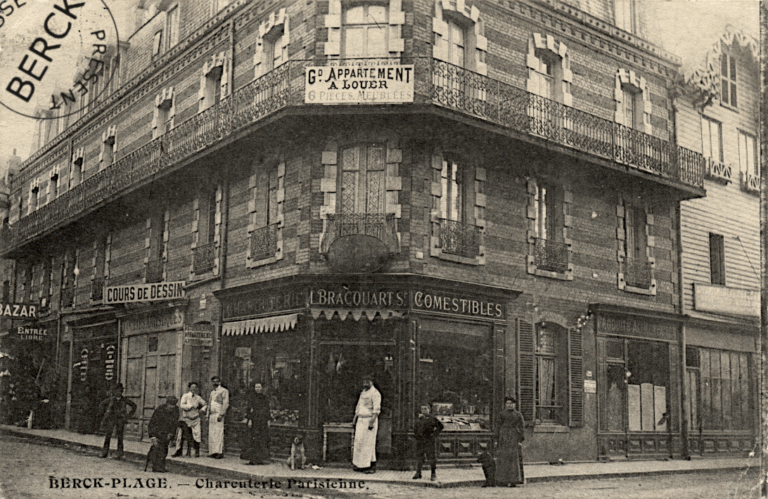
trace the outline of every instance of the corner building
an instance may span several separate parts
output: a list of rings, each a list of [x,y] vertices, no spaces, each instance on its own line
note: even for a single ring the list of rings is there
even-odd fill
[[[572,2],[428,0],[414,1],[159,2],[124,46],[115,48],[118,83],[59,128],[24,165],[13,185],[10,254],[19,260],[16,292],[48,299],[48,320],[61,325],[61,360],[68,382],[70,427],[87,431],[84,414],[108,381],[121,380],[141,409],[130,431],[144,439],[148,417],[165,396],[181,394],[189,380],[199,380],[207,394],[211,374],[219,374],[232,395],[226,430],[227,450],[236,450],[243,434],[243,392],[260,381],[272,400],[272,454],[286,454],[295,433],[305,433],[311,459],[349,461],[353,414],[363,375],[371,374],[383,397],[377,451],[382,461],[408,457],[418,405],[429,402],[446,427],[438,446],[442,462],[474,461],[489,444],[505,395],[516,395],[527,424],[524,453],[528,462],[594,460],[604,456],[641,457],[682,453],[679,222],[680,201],[705,196],[703,154],[676,145],[668,89],[681,61],[642,39],[642,26],[620,2]],[[184,282],[183,298],[112,304],[105,302],[105,287]]]

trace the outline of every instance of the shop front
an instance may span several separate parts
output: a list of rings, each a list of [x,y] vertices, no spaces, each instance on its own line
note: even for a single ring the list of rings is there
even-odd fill
[[[149,420],[157,407],[163,404],[166,397],[180,395],[181,378],[186,300],[179,300],[150,305],[135,306],[120,316],[121,344],[120,363],[125,396],[133,401],[138,408],[135,417],[129,420],[126,426],[126,434],[139,438],[146,437]]]
[[[72,360],[70,398],[70,428],[81,433],[98,433],[100,424],[99,411],[99,403],[108,397],[111,387],[118,381],[118,327],[113,312],[68,321],[72,336]]]
[[[680,428],[680,362],[679,333],[682,317],[671,314],[634,313],[626,308],[592,305],[591,309],[595,313],[598,365],[598,449],[600,457],[665,457],[682,452]]]
[[[257,381],[264,385],[270,398],[272,413],[271,430],[273,455],[288,454],[292,437],[303,433],[313,458],[346,463],[351,459],[352,421],[364,377],[371,376],[382,397],[376,453],[382,461],[408,455],[414,420],[422,403],[428,403],[446,426],[440,441],[440,460],[475,460],[491,439],[492,423],[503,398],[503,348],[506,329],[506,304],[513,293],[506,290],[411,276],[330,276],[320,279],[233,289],[217,293],[223,308],[222,351],[222,377],[231,394],[228,437],[231,449],[246,429],[243,423],[244,395]]]

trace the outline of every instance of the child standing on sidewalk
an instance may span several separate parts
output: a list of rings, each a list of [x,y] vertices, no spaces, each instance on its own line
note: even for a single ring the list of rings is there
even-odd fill
[[[422,479],[421,471],[425,460],[428,460],[431,468],[431,481],[436,481],[436,451],[435,449],[437,436],[443,429],[443,424],[435,417],[430,414],[430,405],[424,403],[421,407],[421,413],[415,423],[414,432],[416,443],[417,470],[412,479]]]

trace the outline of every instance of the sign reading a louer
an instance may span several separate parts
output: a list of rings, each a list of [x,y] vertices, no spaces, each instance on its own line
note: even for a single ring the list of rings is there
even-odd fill
[[[389,65],[385,64],[365,65],[370,61],[360,61],[360,65],[348,66],[334,66],[308,67],[306,71],[305,103],[331,105],[357,104],[412,103],[414,96],[414,65]]]
[[[106,304],[129,303],[133,302],[169,300],[184,297],[184,281],[176,282],[126,285],[105,287],[104,295]]]

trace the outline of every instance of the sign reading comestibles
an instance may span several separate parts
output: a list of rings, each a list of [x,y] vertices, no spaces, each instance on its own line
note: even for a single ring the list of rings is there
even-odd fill
[[[385,61],[374,61],[360,60],[355,65],[337,66],[308,67],[306,71],[305,103],[330,105],[343,104],[367,104],[412,103],[414,98],[414,65],[389,64]]]
[[[126,303],[148,301],[160,301],[185,297],[184,288],[184,281],[173,282],[146,284],[140,284],[106,287],[104,294],[106,304]]]

